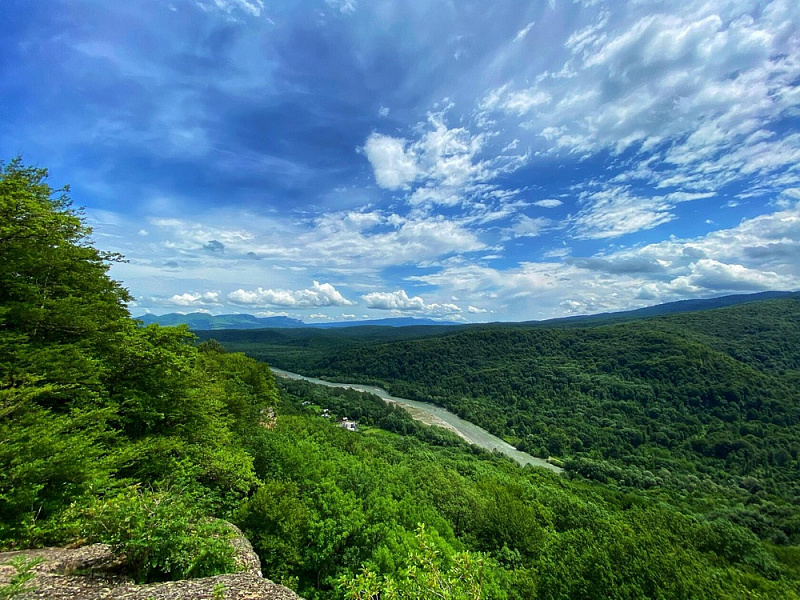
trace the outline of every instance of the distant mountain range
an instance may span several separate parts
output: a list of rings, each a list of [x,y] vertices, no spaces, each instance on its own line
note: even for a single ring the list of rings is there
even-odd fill
[[[258,317],[248,314],[236,314],[214,315],[196,312],[187,314],[173,313],[161,315],[143,315],[136,318],[146,324],[156,323],[166,326],[185,324],[192,330],[255,329],[289,329],[308,328],[325,329],[366,326],[404,327],[426,325],[431,326],[460,325],[451,321],[440,321],[424,318],[403,317],[369,320],[320,323],[306,323],[298,319],[283,316],[267,317]],[[629,311],[569,317],[533,322],[525,322],[524,325],[538,325],[567,324],[584,325],[596,322],[626,320],[654,316],[719,308],[755,301],[800,296],[800,292],[774,292],[732,295],[706,299],[695,299],[672,302]]]
[[[599,324],[607,322],[626,321],[649,317],[722,308],[756,301],[800,297],[800,292],[778,291],[768,291],[755,293],[730,295],[705,299],[692,299],[670,302],[634,310],[564,317],[541,321],[529,321],[521,324],[528,325],[572,325],[579,326]]]
[[[378,326],[401,327],[417,325],[453,325],[457,323],[449,321],[440,321],[424,318],[401,317],[372,320],[321,323],[306,323],[298,319],[283,316],[267,317],[258,317],[248,314],[237,314],[215,315],[194,312],[186,314],[172,313],[161,315],[143,315],[136,318],[146,324],[157,323],[164,326],[172,326],[186,323],[191,330],[254,329],[277,328],[283,329],[292,328],[311,328],[326,329],[359,326]]]

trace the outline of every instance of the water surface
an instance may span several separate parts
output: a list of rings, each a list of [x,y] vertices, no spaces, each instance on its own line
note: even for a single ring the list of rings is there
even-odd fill
[[[302,375],[271,367],[275,375],[292,379],[297,379],[324,386],[351,389],[376,395],[388,403],[402,405],[414,419],[429,425],[436,425],[454,432],[467,441],[490,451],[496,451],[509,456],[521,464],[543,467],[559,474],[564,470],[541,459],[518,450],[511,445],[480,427],[459,417],[446,409],[433,404],[392,396],[381,388],[369,385],[350,383],[337,383]]]

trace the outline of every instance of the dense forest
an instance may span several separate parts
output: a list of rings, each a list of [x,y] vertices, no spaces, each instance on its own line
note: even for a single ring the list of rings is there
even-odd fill
[[[233,568],[223,518],[243,528],[261,557],[265,576],[293,587],[308,600],[400,598],[494,599],[797,598],[800,591],[796,476],[797,461],[794,314],[785,305],[763,311],[765,325],[749,344],[739,343],[721,327],[690,314],[673,321],[614,326],[609,329],[466,331],[449,336],[388,343],[377,338],[342,344],[340,352],[315,355],[321,373],[378,380],[409,396],[426,394],[530,449],[571,459],[571,478],[516,463],[468,445],[449,432],[417,424],[405,412],[367,394],[275,379],[267,366],[210,340],[200,343],[184,328],[144,326],[129,317],[127,290],[108,277],[109,262],[122,259],[95,249],[80,212],[72,208],[66,192],[49,188],[44,169],[25,167],[18,159],[2,167],[0,187],[0,549],[104,541],[125,557],[132,576],[141,581],[200,576]],[[359,433],[342,430],[330,415],[359,418]],[[735,327],[749,327],[742,316]]]
[[[478,327],[421,339],[390,341],[365,332],[356,332],[334,352],[331,341],[314,333],[291,332],[282,348],[278,332],[261,332],[267,343],[257,344],[257,333],[227,332],[226,344],[283,367],[334,379],[379,384],[395,395],[438,403],[535,455],[560,457],[572,474],[627,489],[641,491],[687,509],[728,519],[779,545],[800,543],[800,391],[800,300],[797,296],[712,310],[583,327],[565,323]]]

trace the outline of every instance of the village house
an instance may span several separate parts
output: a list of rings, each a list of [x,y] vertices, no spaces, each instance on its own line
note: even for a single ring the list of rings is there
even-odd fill
[[[339,426],[349,431],[358,432],[358,426],[356,421],[352,421],[345,417],[340,420]]]

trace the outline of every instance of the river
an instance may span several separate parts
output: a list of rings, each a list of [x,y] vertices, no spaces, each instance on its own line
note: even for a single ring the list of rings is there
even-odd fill
[[[468,442],[489,450],[499,452],[512,458],[522,465],[530,465],[542,467],[558,473],[564,472],[561,468],[523,452],[478,426],[459,417],[444,408],[428,403],[392,396],[382,389],[374,386],[350,383],[337,383],[306,376],[271,367],[272,371],[278,376],[306,381],[311,383],[330,387],[347,388],[376,395],[388,403],[402,405],[414,419],[429,425],[434,425],[442,427],[454,432]]]

